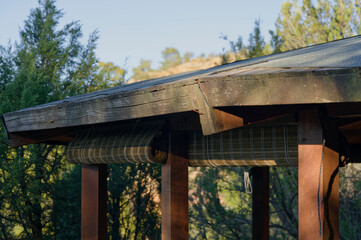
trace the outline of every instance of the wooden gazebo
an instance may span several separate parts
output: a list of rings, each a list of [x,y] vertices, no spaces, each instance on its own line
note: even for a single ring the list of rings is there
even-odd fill
[[[299,239],[338,239],[339,212],[338,207],[338,168],[348,161],[355,162],[360,160],[361,152],[361,36],[355,37],[243,61],[199,71],[144,81],[73,97],[50,103],[4,114],[2,118],[10,144],[14,147],[34,143],[61,144],[68,145],[68,160],[82,165],[82,239],[106,239],[106,164],[116,162],[158,162],[162,164],[162,239],[188,239],[188,166],[235,166],[250,165],[255,167],[253,179],[254,190],[253,199],[253,239],[268,239],[269,220],[269,166],[298,166]]]

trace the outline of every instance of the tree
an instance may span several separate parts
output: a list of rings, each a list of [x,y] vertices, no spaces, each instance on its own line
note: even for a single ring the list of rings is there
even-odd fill
[[[248,58],[252,58],[262,56],[266,54],[264,53],[265,47],[265,43],[264,39],[261,34],[260,25],[260,19],[256,19],[255,22],[255,26],[253,31],[254,32],[250,34],[249,38],[249,42],[247,56]]]
[[[222,58],[221,65],[225,64],[230,63],[233,59],[231,55],[234,55],[235,57],[235,61],[238,61],[243,59],[244,58],[245,58],[246,49],[243,43],[242,35],[241,37],[240,35],[236,41],[229,40],[227,35],[223,35],[223,34],[219,37],[222,39],[228,42],[230,49],[231,50],[227,52],[226,53],[224,48],[222,49],[223,53],[221,55],[221,60]]]
[[[109,166],[108,195],[108,220],[110,228],[109,235],[112,240],[141,239],[160,239],[160,211],[159,207],[160,189],[160,166],[153,164],[113,164]]]
[[[358,239],[361,233],[361,228],[360,224],[352,224],[361,222],[361,163],[356,163],[350,164],[350,162],[347,166],[340,168],[340,183],[339,187],[340,213],[340,231],[341,239]]]
[[[169,48],[165,48],[161,53],[164,60],[161,64],[162,64],[162,70],[166,70],[172,67],[174,67],[182,63],[182,59],[177,49],[167,47]]]
[[[56,8],[54,0],[40,0],[37,8],[32,10],[24,26],[20,31],[20,42],[16,44],[14,49],[1,47],[0,62],[1,66],[0,75],[0,114],[60,99],[69,96],[109,86],[109,83],[99,71],[94,51],[98,37],[96,32],[90,35],[87,46],[82,45],[79,40],[82,35],[80,23],[72,22],[59,29],[59,21],[64,14]],[[53,216],[54,209],[59,202],[55,200],[57,195],[56,181],[61,180],[64,173],[69,167],[64,158],[64,148],[42,144],[31,145],[12,149],[7,145],[3,129],[1,129],[1,137],[0,148],[1,152],[0,167],[0,214],[1,222],[0,238],[11,239],[50,239],[56,232],[55,228],[60,224],[55,221],[67,221]]]
[[[133,69],[133,78],[135,81],[139,81],[149,79],[149,73],[153,71],[151,68],[151,61],[149,60],[145,60],[141,59],[140,64],[140,65],[134,68]]]
[[[95,55],[96,42],[98,38],[97,32],[91,33],[87,45],[80,44],[81,28],[79,22],[73,22],[58,30],[59,21],[64,14],[55,7],[55,1],[45,0],[39,2],[39,7],[31,11],[23,29],[20,31],[21,39],[14,49],[10,47],[0,47],[0,114],[92,91],[123,84],[127,71],[111,63],[99,63]],[[80,166],[71,165],[64,159],[64,147],[36,144],[13,149],[8,146],[4,132],[1,127],[0,147],[0,239],[80,239],[80,199],[81,179]],[[110,236],[114,239],[143,238],[160,239],[159,208],[156,200],[159,195],[159,167],[147,165],[135,166],[109,166],[109,210]]]
[[[114,65],[114,63],[110,62],[99,62],[100,73],[105,76],[103,77],[112,83],[110,84],[114,86],[119,86],[126,82],[126,80],[127,70],[123,69],[118,66]]]
[[[223,53],[221,56],[222,60],[221,64],[226,64],[232,61],[238,61],[244,59],[253,58],[263,56],[272,53],[270,44],[266,44],[263,37],[261,33],[260,25],[261,21],[260,19],[255,19],[255,25],[253,31],[249,36],[249,39],[247,47],[243,42],[243,38],[240,35],[236,41],[229,40],[227,35],[222,35],[220,38],[227,41],[231,50],[225,53],[223,48]],[[277,47],[279,47],[280,40],[279,42],[275,42],[274,51],[278,51]],[[276,36],[273,37],[274,41],[279,40]]]
[[[52,208],[50,216],[51,227],[50,231],[52,232],[54,238],[59,239],[75,240],[81,238],[81,215],[80,211],[81,207],[81,165],[72,165],[66,169],[54,179],[54,188],[53,193],[51,197],[53,202]]]
[[[182,62],[186,63],[190,61],[193,57],[193,53],[191,52],[187,52],[185,53],[184,54],[182,60]]]
[[[282,5],[282,8],[276,23],[276,34],[281,37],[283,43],[280,49],[281,51],[285,51],[307,46],[313,44],[317,44],[335,40],[356,35],[361,33],[360,21],[361,17],[361,6],[359,0],[350,0],[324,1],[318,0],[316,5],[310,0],[303,0],[301,5],[299,5],[297,0],[287,1]]]
[[[284,43],[284,42],[280,36],[272,30],[270,30],[269,33],[271,35],[271,39],[270,46],[271,44],[272,53],[279,53],[281,52],[281,48]]]
[[[238,167],[216,168],[210,168],[203,167],[192,169],[192,175],[196,175],[194,182],[190,187],[193,188],[193,193],[190,198],[190,239],[248,239],[252,238],[250,229],[252,224],[251,215],[251,195],[245,193],[242,178],[243,178],[244,168]]]

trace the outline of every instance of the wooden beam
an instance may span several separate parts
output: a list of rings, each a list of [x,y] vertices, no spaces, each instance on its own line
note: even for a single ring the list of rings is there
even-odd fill
[[[323,239],[339,239],[339,226],[338,183],[339,185],[338,172],[339,160],[337,152],[325,146],[323,139],[322,127],[317,109],[299,112],[299,151],[298,176],[299,220],[299,240],[314,239],[314,240]]]
[[[252,240],[269,240],[269,167],[253,167],[252,170],[253,181],[252,208]]]
[[[194,111],[190,112],[188,112],[173,114],[167,116],[167,121],[169,128],[170,131],[201,131],[201,126],[198,113]]]
[[[202,128],[203,135],[209,135],[221,132],[239,127],[240,127],[244,125],[243,120],[243,118],[237,116],[215,108],[210,108],[205,110],[205,114],[200,114],[200,120]]]
[[[82,164],[82,179],[81,214],[81,240],[106,240],[107,226],[106,218],[107,212],[107,165],[103,164],[99,165],[88,165]]]
[[[239,127],[244,125],[243,118],[238,116],[213,107],[207,102],[210,101],[206,98],[206,94],[201,86],[197,85],[189,88],[189,92],[191,96],[193,107],[192,111],[198,112],[203,134],[205,135],[209,135],[217,133]]]
[[[187,135],[174,132],[170,134],[170,141],[169,152],[167,162],[162,165],[162,195],[161,199],[162,221],[162,239],[173,240],[188,240],[188,162]]]
[[[359,102],[349,102],[348,104],[347,102],[347,107],[345,107],[345,103],[336,103],[328,104],[325,106],[327,110],[327,114],[329,117],[336,118],[357,118],[361,117],[361,103]]]
[[[272,69],[262,71],[255,69],[251,72],[217,75],[210,75],[199,78],[199,84],[208,100],[209,105],[214,107],[235,106],[244,106],[292,104],[310,104],[360,102],[361,98],[359,94],[361,87],[360,82],[355,80],[360,78],[359,72],[352,69],[327,69],[319,71],[306,70],[304,71],[297,71],[297,69],[289,69],[289,72],[272,72]]]
[[[212,117],[205,109],[212,111],[216,107],[239,106],[262,106],[293,104],[338,103],[360,102],[361,98],[359,93],[361,89],[359,69],[310,69],[306,68],[294,69],[270,69],[246,68],[238,69],[234,66],[232,72],[229,68],[222,71],[214,69],[191,74],[186,74],[137,83],[85,94],[38,106],[10,113],[3,114],[8,132],[12,133],[80,126],[85,125],[106,123],[124,120],[164,115],[197,110],[206,115],[199,115],[207,118]],[[209,105],[205,108],[201,107],[204,103]]]
[[[339,127],[340,132],[343,134],[349,144],[361,144],[361,120],[360,120],[353,122]]]
[[[45,133],[44,134],[44,130],[42,130],[43,134],[41,138],[37,139],[36,135],[38,134],[38,131],[30,133],[30,137],[25,134],[18,133],[14,134],[15,133],[9,133],[8,136],[8,141],[11,147],[17,147],[25,145],[40,143],[46,143],[60,145],[65,145],[67,144],[75,138],[72,135],[68,134],[59,134],[55,137],[51,137],[51,134],[52,130],[49,130],[49,134]],[[63,129],[65,133],[65,131],[67,130]]]

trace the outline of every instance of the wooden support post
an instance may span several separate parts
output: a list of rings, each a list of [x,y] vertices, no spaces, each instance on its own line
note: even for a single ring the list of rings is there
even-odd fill
[[[162,239],[173,240],[188,240],[188,161],[187,136],[179,133],[170,133],[170,142],[168,158],[166,163],[162,165],[162,196],[161,200],[162,220]]]
[[[81,240],[106,240],[107,226],[106,218],[107,208],[106,202],[107,198],[107,165],[103,164],[95,165],[87,165],[83,164],[82,167],[82,184],[81,207]]]
[[[269,167],[253,167],[252,170],[253,187],[252,204],[252,232],[253,240],[269,240]]]
[[[326,239],[339,239],[339,216],[338,193],[339,182],[338,173],[339,160],[338,153],[324,145],[321,123],[317,109],[311,110],[300,112],[299,117],[299,145],[298,149],[299,153],[298,174],[299,222],[299,240],[311,239],[315,240]]]

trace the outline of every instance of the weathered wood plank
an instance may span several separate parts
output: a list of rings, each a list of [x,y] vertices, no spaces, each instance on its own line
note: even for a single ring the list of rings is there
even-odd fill
[[[189,94],[186,87],[179,87],[174,92],[171,88],[157,91],[158,97],[154,98],[155,92],[151,93],[155,89],[149,89],[149,93],[141,94],[129,94],[129,96],[108,96],[100,98],[94,98],[86,101],[65,103],[67,102],[58,103],[61,105],[52,105],[47,107],[31,109],[27,111],[21,111],[5,114],[4,117],[8,131],[13,132],[38,130],[47,129],[94,124],[154,116],[180,112],[191,111],[193,108],[189,98]]]
[[[107,214],[107,169],[107,165],[82,165],[82,184],[81,207],[81,240],[106,240],[107,230],[107,222],[106,218]]]
[[[204,93],[200,86],[189,86],[189,91],[192,99],[193,105],[193,110],[199,113],[200,122],[202,127],[202,131],[204,135],[209,135],[217,133],[242,126],[244,125],[242,118],[232,114],[226,112],[219,109],[216,109],[209,105]]]
[[[238,76],[234,75],[226,77],[217,77],[211,76],[200,78],[199,80],[205,96],[210,106],[216,107],[233,106],[269,105],[288,104],[303,104],[326,103],[351,102],[361,102],[361,95],[357,94],[361,91],[361,79],[358,71],[350,70],[334,71],[322,75],[320,72],[310,72],[307,74],[303,73],[299,75],[295,73],[279,74],[245,75]]]
[[[25,135],[19,134],[9,133],[8,137],[8,141],[11,147],[16,147],[31,144],[42,143],[46,143],[60,145],[65,145],[74,139],[74,137],[68,134],[64,133],[57,133],[57,135],[53,135],[53,137],[49,136],[50,137],[45,136],[48,134],[42,133],[45,134],[39,137],[35,136],[33,136],[29,137]]]
[[[361,102],[361,82],[358,69],[330,70],[325,72],[312,70],[289,72],[288,71],[279,73],[272,68],[265,74],[266,69],[262,69],[261,74],[257,74],[260,70],[247,71],[239,75],[235,74],[222,77],[201,75],[156,85],[152,84],[139,85],[143,88],[132,87],[116,88],[97,93],[87,94],[11,113],[3,114],[9,132],[32,131],[112,122],[116,121],[193,111],[200,111],[200,120],[205,134],[209,134],[222,131],[222,128],[217,128],[217,115],[214,111],[215,107],[234,106],[247,106],[322,103],[349,102]]]
[[[299,115],[299,155],[298,170],[299,226],[299,239],[338,239],[339,235],[338,228],[338,218],[339,214],[338,201],[338,166],[339,164],[338,153],[324,145],[322,129],[317,109],[306,111],[302,111]]]
[[[161,200],[162,222],[162,239],[173,240],[188,240],[188,162],[187,135],[179,133],[172,132],[170,136],[170,147],[167,162],[162,165],[162,195]]]
[[[244,126],[244,123],[243,118],[221,110],[219,109],[213,108],[212,111],[213,113],[211,117],[214,119],[212,119],[213,124],[212,129],[203,129],[203,134],[206,135],[217,133],[228,130]]]

